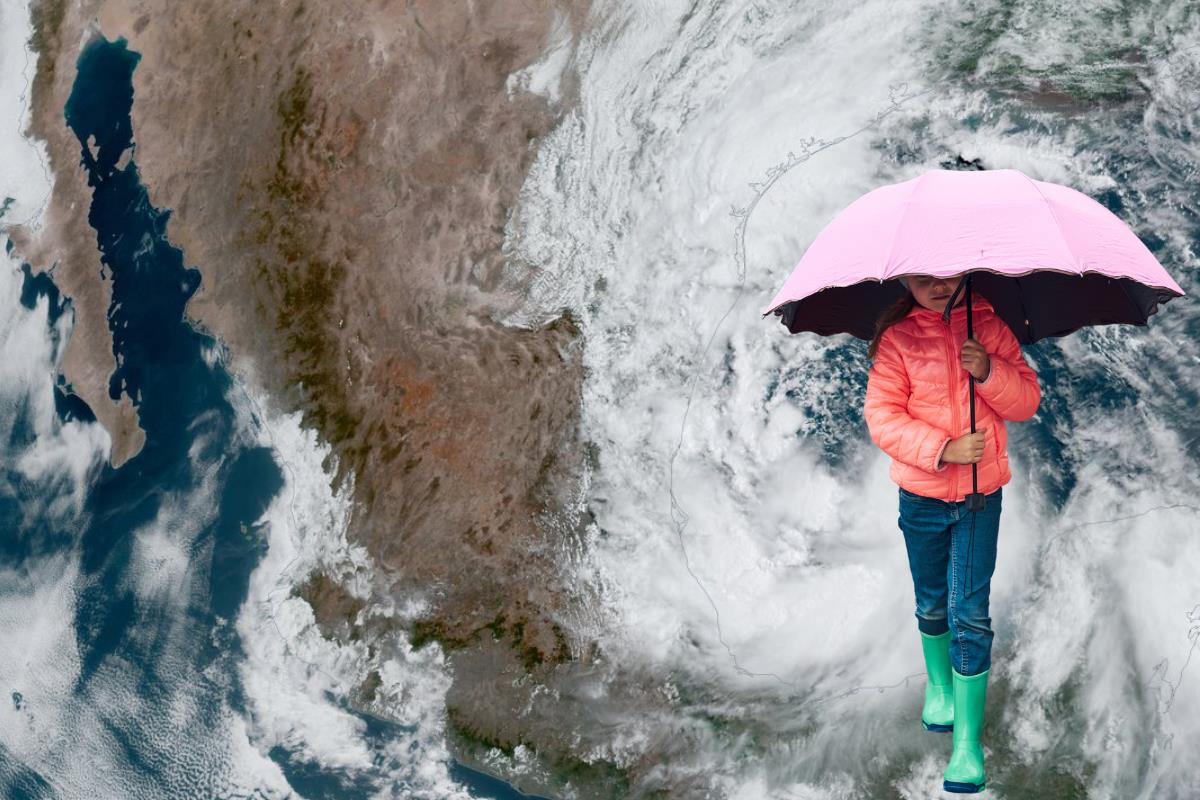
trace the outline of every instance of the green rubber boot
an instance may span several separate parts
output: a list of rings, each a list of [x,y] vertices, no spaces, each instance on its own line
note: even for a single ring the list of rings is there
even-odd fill
[[[990,669],[973,676],[962,676],[952,668],[952,675],[955,715],[955,726],[953,732],[953,751],[948,765],[944,772],[944,791],[958,793],[974,793],[983,791],[985,786],[984,758],[980,740],[985,708],[987,684]]]
[[[927,675],[924,704],[921,719],[926,730],[936,732],[949,732],[953,730],[954,714],[954,698],[949,650],[950,631],[934,636],[920,632]]]

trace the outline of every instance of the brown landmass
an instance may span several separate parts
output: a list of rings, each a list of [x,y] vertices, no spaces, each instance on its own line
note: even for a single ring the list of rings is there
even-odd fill
[[[53,265],[56,282],[73,301],[77,320],[63,370],[114,437],[112,462],[119,465],[142,446],[134,408],[107,397],[113,358],[105,314],[110,299],[86,213],[90,199],[75,139],[62,118],[80,46],[93,34],[125,38],[142,57],[134,75],[134,158],[155,207],[172,209],[167,235],[204,277],[188,315],[227,344],[234,372],[265,391],[276,411],[298,411],[332,448],[337,483],[352,477],[356,504],[350,534],[376,557],[382,582],[376,593],[427,597],[435,610],[406,631],[418,644],[435,638],[451,653],[456,681],[449,698],[453,737],[468,764],[481,746],[527,742],[561,777],[543,787],[592,785],[588,796],[626,796],[628,773],[599,756],[613,728],[578,710],[588,693],[553,692],[535,703],[539,683],[564,687],[598,682],[597,651],[570,630],[580,600],[562,578],[562,554],[577,552],[578,513],[571,507],[587,454],[576,433],[582,368],[580,333],[568,313],[540,330],[513,329],[497,323],[526,290],[500,254],[507,217],[541,138],[575,102],[575,75],[564,74],[560,103],[505,87],[509,74],[539,59],[560,20],[577,38],[586,23],[586,0],[499,0],[487,4],[386,1],[265,3],[231,0],[200,4],[131,0],[35,1],[37,65],[30,133],[46,141],[56,182],[42,233],[17,232],[18,253],[37,268]],[[387,622],[361,623],[370,609],[318,574],[298,590],[313,606],[322,632],[329,637],[386,637]],[[608,688],[611,707],[648,710],[647,691],[634,683],[627,698]],[[380,684],[375,672],[358,692],[370,704]],[[513,681],[514,672],[537,672],[538,681]]]

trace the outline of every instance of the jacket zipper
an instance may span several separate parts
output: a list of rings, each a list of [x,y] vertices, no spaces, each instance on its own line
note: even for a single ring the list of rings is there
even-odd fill
[[[947,348],[949,353],[948,368],[948,373],[950,392],[951,418],[952,429],[951,433],[952,437],[957,438],[960,425],[958,409],[959,402],[958,389],[954,367],[953,336],[951,323],[947,322],[946,326]],[[953,493],[949,502],[954,502],[958,495],[959,473],[958,465],[952,465],[954,469]]]

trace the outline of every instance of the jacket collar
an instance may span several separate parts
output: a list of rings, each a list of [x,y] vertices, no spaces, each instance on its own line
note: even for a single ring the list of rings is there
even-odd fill
[[[906,316],[921,322],[943,324],[941,312],[932,310],[915,303],[913,307]],[[994,308],[988,300],[977,292],[973,292],[971,307],[973,314],[973,320],[978,319],[981,313],[994,313]],[[951,311],[950,318],[951,325],[960,322],[965,322],[966,312],[966,300],[961,300]]]

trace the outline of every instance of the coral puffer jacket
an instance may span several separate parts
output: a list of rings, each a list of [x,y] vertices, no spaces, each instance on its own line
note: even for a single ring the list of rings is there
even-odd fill
[[[948,442],[970,432],[968,380],[976,380],[961,366],[961,351],[966,338],[966,304],[962,301],[952,309],[948,325],[939,313],[916,304],[907,316],[884,331],[868,376],[864,413],[872,440],[893,459],[889,474],[893,481],[910,492],[951,502],[962,501],[972,489],[971,464],[938,463]],[[1036,373],[1025,361],[1016,337],[985,298],[975,295],[972,302],[973,336],[989,354],[990,372],[975,385],[976,431],[986,426],[985,448],[977,467],[978,490],[986,495],[1010,481],[1005,420],[1019,421],[1031,418],[1039,406],[1041,394]]]

